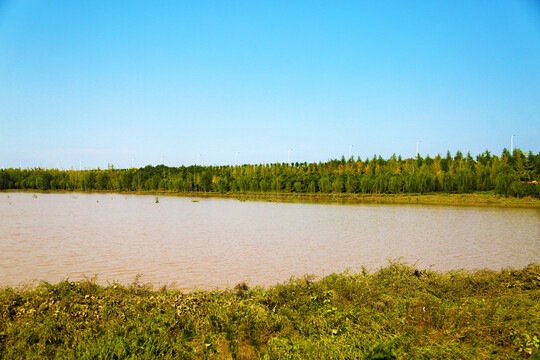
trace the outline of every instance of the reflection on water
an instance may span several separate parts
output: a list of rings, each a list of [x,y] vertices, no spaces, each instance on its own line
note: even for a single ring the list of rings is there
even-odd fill
[[[143,274],[142,281],[159,285],[167,283],[181,289],[208,288],[233,286],[242,281],[255,285],[269,285],[309,273],[321,276],[346,270],[359,271],[362,265],[372,270],[387,264],[389,259],[401,259],[423,268],[432,267],[437,270],[485,268],[520,267],[540,260],[540,213],[539,209],[402,205],[331,205],[292,203],[243,202],[229,199],[199,199],[198,203],[182,197],[159,197],[159,203],[155,203],[155,196],[108,194],[52,194],[0,193],[0,285],[15,285],[35,279],[45,279],[51,282],[97,275],[100,282],[113,281],[128,283],[134,280],[137,274]]]

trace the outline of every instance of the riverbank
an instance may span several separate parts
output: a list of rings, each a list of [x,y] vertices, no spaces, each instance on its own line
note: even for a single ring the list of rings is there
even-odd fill
[[[243,200],[255,200],[277,202],[305,202],[322,203],[367,204],[372,203],[377,204],[406,204],[437,205],[480,206],[523,207],[536,207],[540,208],[540,199],[530,197],[520,198],[507,198],[489,193],[473,193],[459,194],[445,193],[439,194],[435,193],[429,194],[307,194],[285,193],[228,193],[224,194],[212,193],[174,193],[164,192],[160,194],[167,195],[198,197],[225,197]],[[150,194],[156,194],[154,191]]]
[[[94,190],[85,193],[107,193],[160,196],[175,196],[205,198],[228,198],[246,201],[293,202],[351,204],[404,204],[437,205],[476,206],[517,207],[540,208],[540,199],[531,197],[516,198],[512,197],[505,197],[488,192],[478,193],[440,193],[418,194],[327,194],[317,193],[313,194],[254,192],[230,192],[226,193],[210,192],[177,192],[165,190],[115,192]],[[0,192],[55,193],[69,193],[81,191],[58,191],[18,190],[0,190]]]
[[[377,359],[506,359],[529,358],[540,347],[540,265],[531,265],[519,270],[465,272],[461,271],[439,272],[420,270],[398,262],[372,273],[330,275],[316,281],[307,277],[267,288],[249,288],[245,283],[224,291],[200,291],[188,293],[163,288],[156,290],[136,282],[128,286],[113,284],[103,287],[90,280],[80,282],[64,281],[54,285],[43,283],[34,288],[0,290],[0,358],[96,358],[273,359],[334,359],[353,358],[374,359],[369,355],[387,354]]]

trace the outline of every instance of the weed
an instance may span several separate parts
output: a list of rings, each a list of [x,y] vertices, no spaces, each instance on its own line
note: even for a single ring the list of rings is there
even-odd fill
[[[43,282],[33,286],[0,289],[0,358],[118,358],[211,359],[429,359],[498,359],[539,358],[540,300],[540,267],[533,264],[520,270],[439,272],[418,269],[397,261],[371,274],[364,269],[360,274],[333,274],[316,281],[311,275],[265,289],[241,283],[233,289],[185,293],[165,287],[154,291],[148,284],[142,284],[139,276],[127,286],[115,283],[104,286],[98,285],[95,277],[77,281],[64,280],[56,284]]]

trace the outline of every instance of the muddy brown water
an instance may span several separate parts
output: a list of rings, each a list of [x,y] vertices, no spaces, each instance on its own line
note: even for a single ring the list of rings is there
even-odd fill
[[[358,272],[363,266],[372,271],[396,259],[434,270],[522,267],[532,262],[540,262],[540,209],[456,206],[418,205],[344,205],[260,202],[213,198],[160,197],[157,204],[154,196],[137,195],[68,193],[56,194],[8,193],[0,193],[0,286],[15,286],[35,280],[45,280],[54,283],[67,278],[74,280],[97,275],[99,283],[118,282],[129,285],[141,273],[141,282],[159,286],[166,284],[184,290],[223,288],[245,281],[249,284],[266,286],[308,274],[322,276],[347,270]]]

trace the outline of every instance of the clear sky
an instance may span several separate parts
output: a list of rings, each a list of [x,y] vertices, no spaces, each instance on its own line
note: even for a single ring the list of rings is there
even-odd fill
[[[418,139],[420,155],[461,151],[476,155],[487,149],[497,154],[509,146],[513,134],[515,147],[536,152],[540,151],[540,5],[536,0],[474,1],[172,1],[0,1],[0,167],[26,167],[95,168],[109,162],[119,167],[154,165],[233,164],[238,153],[238,163],[270,163],[292,161],[317,162],[348,155],[351,144],[353,156],[393,155],[414,156]]]

